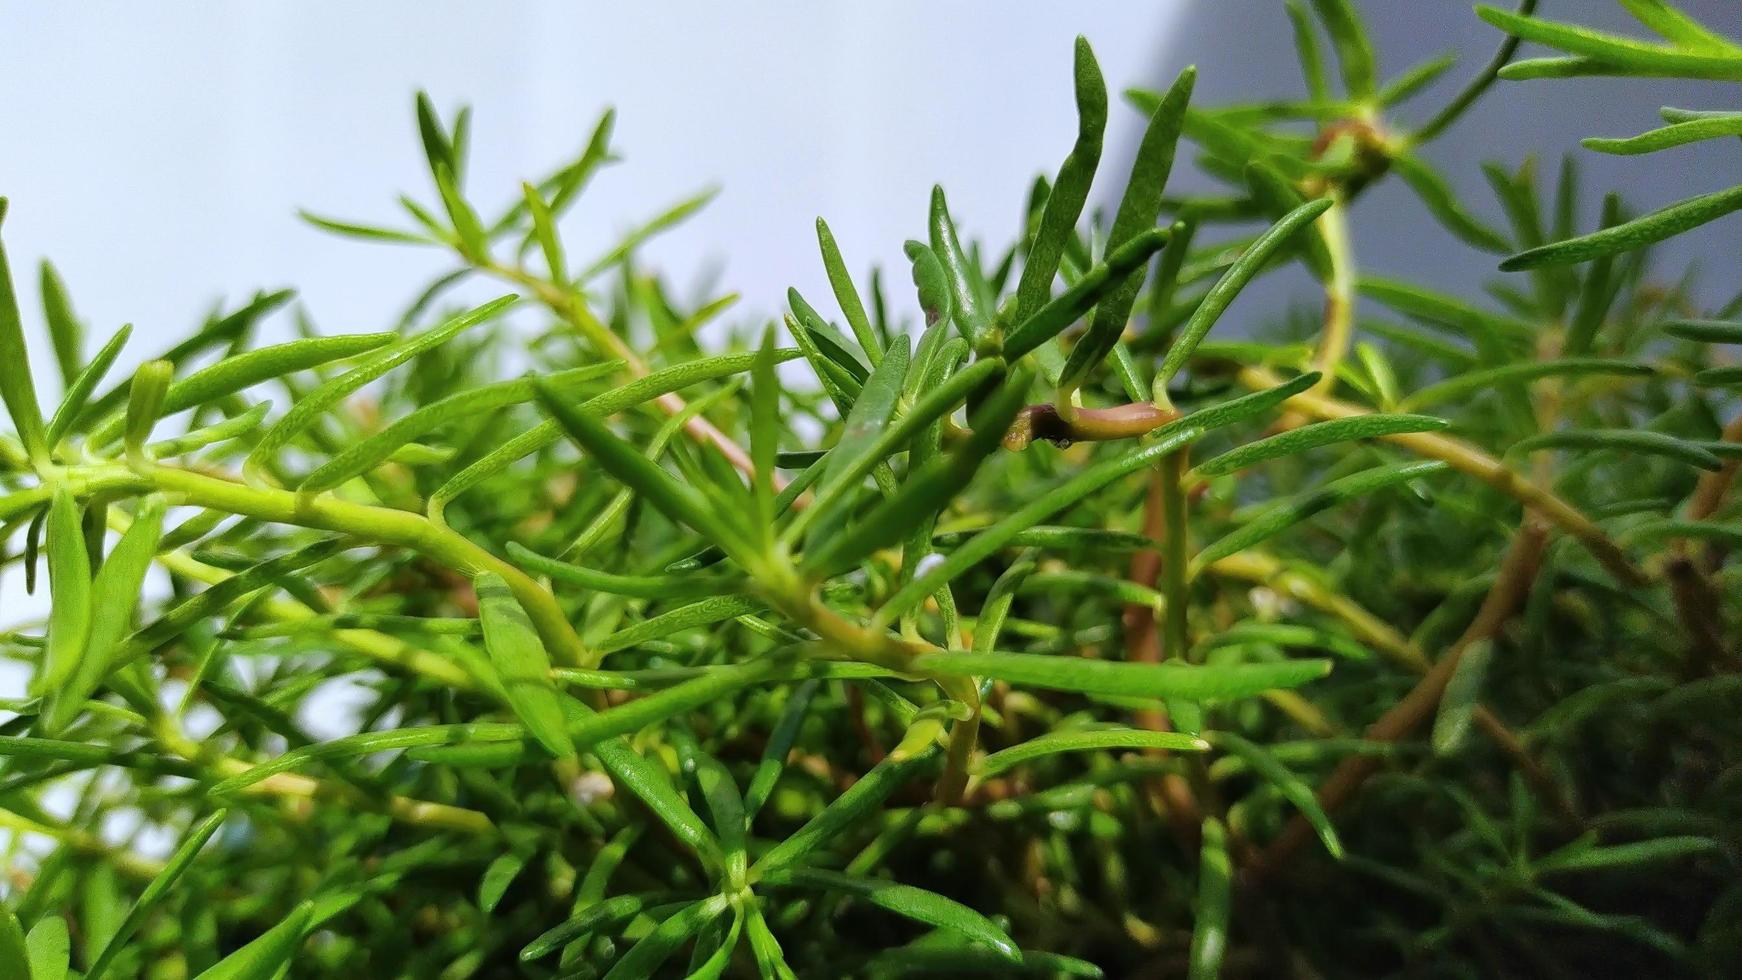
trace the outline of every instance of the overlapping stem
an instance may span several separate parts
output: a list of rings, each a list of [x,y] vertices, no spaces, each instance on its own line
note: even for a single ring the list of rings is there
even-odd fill
[[[607,356],[621,360],[631,375],[642,378],[651,372],[648,365],[631,346],[594,315],[582,295],[576,290],[538,277],[518,267],[485,260],[478,268],[502,279],[530,290],[537,299]],[[684,431],[697,442],[711,444],[737,469],[746,476],[754,476],[755,466],[746,449],[700,414],[687,418],[683,424]],[[687,403],[679,394],[669,392],[656,397],[655,403],[670,416],[682,415]],[[788,481],[776,473],[773,478],[776,493],[784,489]],[[801,509],[808,501],[808,497],[801,497],[793,506]]]
[[[1497,576],[1468,627],[1407,695],[1367,728],[1364,737],[1370,741],[1391,742],[1402,740],[1431,718],[1463,654],[1474,644],[1494,637],[1523,603],[1538,572],[1548,538],[1545,529],[1533,519],[1525,521],[1501,563]],[[1378,757],[1356,755],[1345,759],[1319,788],[1316,794],[1322,808],[1329,813],[1344,804],[1383,764]],[[1245,871],[1250,882],[1267,876],[1315,836],[1312,825],[1297,815]]]
[[[1428,458],[1441,460],[1509,495],[1553,525],[1577,538],[1616,579],[1628,585],[1639,585],[1647,579],[1615,541],[1583,513],[1562,498],[1522,476],[1486,452],[1460,440],[1435,433],[1386,434],[1383,438]],[[1367,409],[1320,394],[1303,392],[1284,403],[1290,408],[1319,419],[1341,419],[1372,413]],[[1281,381],[1269,368],[1243,367],[1238,373],[1239,382],[1254,390],[1272,387]]]

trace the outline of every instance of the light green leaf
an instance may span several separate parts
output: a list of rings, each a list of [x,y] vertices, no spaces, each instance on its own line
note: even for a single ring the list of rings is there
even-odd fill
[[[537,631],[502,576],[485,571],[474,578],[485,645],[491,661],[499,675],[513,710],[540,744],[558,758],[569,759],[576,755],[575,743],[566,731],[561,694],[552,678],[550,660]]]
[[[1188,475],[1205,478],[1223,475],[1269,460],[1284,457],[1315,448],[1342,442],[1369,439],[1400,433],[1441,431],[1449,425],[1446,420],[1429,416],[1400,414],[1370,414],[1333,420],[1304,426],[1241,446],[1213,458],[1193,468]]]
[[[1208,750],[1209,743],[1198,737],[1176,732],[1163,732],[1125,728],[1097,728],[1088,730],[1053,732],[1029,739],[1015,746],[987,755],[971,767],[971,772],[983,778],[993,777],[1011,768],[1044,756],[1058,753],[1112,749],[1145,749],[1193,752]]]
[[[1191,560],[1188,567],[1188,578],[1196,578],[1210,564],[1251,547],[1327,509],[1360,496],[1446,470],[1448,465],[1439,461],[1422,461],[1376,467],[1334,480],[1321,487],[1267,505],[1258,514],[1234,531],[1202,548]]]
[[[1222,963],[1228,948],[1228,932],[1232,890],[1232,869],[1225,828],[1213,817],[1203,821],[1198,876],[1198,889],[1193,907],[1194,926],[1189,955],[1188,976],[1191,980],[1213,980],[1220,975]]]
[[[972,909],[944,896],[912,886],[810,868],[786,868],[767,872],[763,883],[776,886],[785,885],[846,893],[869,903],[922,923],[951,931],[994,949],[1011,962],[1020,963],[1023,956],[1013,941],[989,919]]]
[[[219,809],[189,831],[188,835],[165,863],[163,870],[152,879],[85,974],[85,980],[98,980],[142,924],[197,857],[206,843],[219,829],[228,815],[228,809]]]
[[[298,400],[287,415],[263,435],[244,462],[244,474],[252,473],[256,480],[263,479],[265,467],[275,454],[315,421],[353,392],[398,366],[444,343],[465,330],[492,319],[518,301],[518,296],[507,295],[451,318],[435,328],[392,345],[351,370],[321,385]]]
[[[913,670],[946,677],[975,676],[992,677],[1020,685],[1115,697],[1174,698],[1190,701],[1247,697],[1269,690],[1299,686],[1327,675],[1332,667],[1329,660],[1300,660],[1266,663],[1207,666],[1178,663],[1133,663],[1041,654],[948,652],[921,654],[910,662]]]

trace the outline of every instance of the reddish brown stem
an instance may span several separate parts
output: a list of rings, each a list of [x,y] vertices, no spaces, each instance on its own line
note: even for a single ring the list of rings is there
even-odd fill
[[[1470,625],[1434,667],[1397,703],[1367,729],[1364,738],[1377,742],[1396,742],[1406,737],[1433,716],[1448,683],[1465,651],[1477,642],[1494,637],[1522,604],[1539,569],[1547,537],[1545,528],[1527,520],[1503,560],[1496,579]],[[1330,813],[1345,803],[1382,765],[1375,756],[1351,756],[1337,767],[1316,793],[1322,809]],[[1262,878],[1283,864],[1315,835],[1311,826],[1298,814],[1245,873],[1250,881]]]
[[[1201,825],[1201,816],[1196,798],[1187,779],[1176,773],[1163,774],[1153,785],[1157,798],[1178,838],[1189,851],[1196,849]],[[1163,657],[1162,641],[1153,608],[1145,604],[1129,604],[1122,615],[1128,659],[1132,662],[1159,663]],[[1163,502],[1163,474],[1156,469],[1151,475],[1145,506],[1143,534],[1162,545],[1166,530]],[[1153,589],[1158,581],[1161,565],[1160,551],[1141,551],[1133,554],[1129,574],[1130,581]],[[1136,726],[1151,731],[1170,731],[1171,727],[1164,711],[1154,708],[1142,708],[1133,713]]]

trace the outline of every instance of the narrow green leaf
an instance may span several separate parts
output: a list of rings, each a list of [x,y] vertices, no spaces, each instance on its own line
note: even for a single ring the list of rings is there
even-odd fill
[[[481,263],[488,260],[488,239],[480,219],[475,210],[465,198],[460,186],[460,177],[457,167],[439,162],[434,168],[433,174],[438,192],[459,241],[459,251],[470,261]]]
[[[1711,31],[1664,0],[1619,0],[1622,6],[1644,25],[1674,44],[1686,47],[1738,53],[1736,46],[1722,36]]]
[[[1375,53],[1365,27],[1350,0],[1312,0],[1313,6],[1331,39],[1348,95],[1355,100],[1365,100],[1374,96],[1377,86],[1377,70]]]
[[[1441,431],[1450,425],[1446,420],[1430,416],[1401,414],[1370,414],[1307,425],[1238,447],[1193,468],[1191,474],[1204,478],[1218,476],[1249,467],[1263,461],[1284,457],[1315,448],[1342,442],[1370,439],[1400,433]]]
[[[1278,790],[1297,809],[1313,828],[1327,851],[1333,858],[1342,859],[1343,850],[1333,824],[1319,802],[1311,786],[1297,776],[1269,751],[1234,733],[1224,731],[1208,734],[1211,744],[1238,757],[1255,773]]]
[[[113,864],[103,862],[90,865],[82,872],[79,891],[79,924],[81,928],[82,952],[86,962],[94,962],[102,950],[114,937],[124,915],[118,872]]]
[[[551,210],[537,188],[528,183],[522,183],[523,200],[532,221],[532,233],[540,245],[550,279],[556,283],[568,282],[567,265],[560,237]]]
[[[537,937],[520,951],[519,958],[522,962],[532,962],[560,949],[588,933],[614,926],[631,918],[646,909],[669,901],[670,895],[666,893],[649,893],[617,896],[599,901],[585,908],[573,918]]]
[[[819,216],[816,221],[816,232],[825,268],[833,293],[854,336],[873,365],[877,366],[883,355],[882,346],[873,330],[863,303],[848,271],[832,232],[824,220]]]
[[[1686,340],[1703,343],[1742,344],[1742,323],[1716,320],[1674,320],[1664,324],[1662,328],[1669,335]]]
[[[1089,41],[1080,36],[1075,40],[1073,73],[1078,124],[1076,139],[1045,199],[1034,238],[1026,254],[1017,289],[1014,322],[1022,324],[1046,304],[1068,241],[1075,233],[1101,154],[1108,110],[1107,90]]]
[[[1493,652],[1493,643],[1484,639],[1471,644],[1464,649],[1441,697],[1432,730],[1431,743],[1436,754],[1449,756],[1461,747],[1468,732],[1481,696],[1481,689]]]
[[[1431,215],[1456,236],[1470,245],[1490,252],[1503,253],[1510,251],[1511,245],[1504,237],[1473,214],[1459,201],[1448,182],[1424,160],[1408,153],[1398,153],[1392,157],[1392,167],[1423,203]]]
[[[85,363],[82,353],[84,326],[74,313],[64,283],[56,268],[45,258],[39,265],[40,293],[44,316],[63,383],[70,386]]]
[[[579,284],[584,284],[621,262],[644,242],[681,223],[701,210],[719,194],[719,187],[710,187],[679,202],[630,232],[614,247],[582,271],[575,281]]]
[[[243,412],[210,425],[191,430],[183,434],[154,442],[145,447],[146,456],[151,459],[167,459],[190,454],[209,446],[250,434],[263,423],[272,406],[271,401],[261,401]]]
[[[125,417],[125,445],[128,458],[139,463],[144,461],[143,448],[160,414],[173,372],[173,365],[165,361],[150,361],[141,365],[136,371],[129,389],[129,400]]]
[[[536,629],[504,579],[493,572],[483,572],[473,578],[486,650],[501,679],[511,705],[530,733],[555,757],[566,759],[576,756],[575,742],[568,735],[561,703],[563,698],[552,677],[549,658]]]
[[[70,937],[65,918],[57,914],[50,914],[39,918],[29,931],[25,939],[30,965],[29,980],[67,980],[70,962]]]
[[[827,576],[898,540],[949,504],[972,479],[989,456],[997,451],[1032,382],[1032,373],[1020,370],[1007,378],[971,418],[972,436],[952,453],[924,464],[904,482],[897,493],[880,504],[848,532],[822,542],[803,556],[800,569],[809,574]]]
[[[78,506],[67,486],[57,485],[48,511],[46,539],[52,601],[41,670],[31,685],[31,694],[41,696],[57,690],[71,678],[84,652],[93,614],[92,573]]]
[[[423,746],[455,745],[469,743],[518,742],[529,734],[521,724],[474,722],[470,723],[433,725],[364,732],[327,741],[300,746],[215,783],[209,792],[219,798],[233,797],[274,775],[298,770],[312,762],[352,758],[385,751]]]
[[[1602,871],[1672,862],[1718,850],[1718,842],[1709,838],[1694,836],[1672,836],[1614,845],[1596,846],[1584,839],[1538,859],[1533,865],[1538,874],[1586,871]]]
[[[480,881],[478,901],[479,908],[487,914],[493,912],[513,882],[525,867],[529,856],[515,852],[508,852],[498,856],[488,865]]]
[[[1656,375],[1656,369],[1649,364],[1621,359],[1581,357],[1565,357],[1554,360],[1517,362],[1462,373],[1420,389],[1400,401],[1397,407],[1401,410],[1416,410],[1446,402],[1469,397],[1481,392],[1515,386],[1546,377],[1566,377],[1588,375],[1634,376],[1639,377]]]
[[[1116,697],[1173,698],[1190,701],[1247,697],[1273,689],[1299,686],[1327,675],[1332,665],[1329,660],[1295,660],[1282,662],[1208,666],[1173,663],[1132,663],[1040,654],[947,652],[922,654],[912,659],[912,669],[936,676],[985,676],[1034,687]]]
[[[1606,255],[1632,251],[1676,235],[1742,208],[1742,185],[1679,202],[1633,220],[1587,235],[1526,250],[1501,261],[1500,269],[1507,272],[1580,263]],[[1737,63],[1742,69],[1742,58]]]
[[[46,441],[46,433],[30,370],[21,317],[5,248],[0,242],[0,399],[4,402],[25,451],[33,459],[46,459],[50,448]],[[6,198],[0,198],[0,225],[4,222],[7,206]]]
[[[1685,538],[1710,541],[1733,546],[1742,546],[1742,527],[1718,521],[1697,521],[1666,519],[1654,519],[1630,528],[1627,537],[1631,540],[1645,540],[1662,537]]]
[[[101,381],[131,335],[132,327],[124,324],[69,383],[65,395],[49,423],[46,437],[51,447],[68,433],[84,412],[92,391]]]
[[[762,980],[797,980],[796,974],[786,962],[780,944],[769,928],[759,908],[753,904],[748,908],[746,936]]]
[[[606,425],[585,411],[562,400],[557,391],[542,380],[534,380],[534,386],[540,406],[582,449],[592,455],[601,467],[640,494],[667,516],[698,531],[735,557],[752,553],[754,549],[750,536],[727,521],[700,491],[675,479],[609,430]]]
[[[1152,114],[1136,152],[1127,186],[1108,234],[1107,247],[1109,253],[1153,228],[1160,212],[1163,191],[1171,171],[1188,103],[1195,84],[1196,70],[1190,66],[1181,72]],[[1110,352],[1126,328],[1132,308],[1146,272],[1146,263],[1140,263],[1097,303],[1089,328],[1072,349],[1060,382],[1067,388],[1075,388]]]
[[[814,542],[831,540],[843,531],[849,515],[844,505],[851,491],[881,459],[870,454],[882,448],[883,436],[890,431],[890,421],[906,381],[911,358],[907,340],[902,338],[892,345],[861,391],[844,421],[841,436],[825,460],[823,473],[816,486],[817,499],[812,506],[816,513],[807,532],[807,541]]]
[[[210,318],[195,336],[170,347],[151,359],[168,361],[173,364],[187,364],[208,351],[222,347],[235,348],[239,339],[247,336],[266,316],[288,304],[296,295],[287,289],[270,293],[258,293],[246,304],[231,313]],[[122,382],[94,400],[78,421],[86,423],[110,417],[120,411],[127,397],[127,382]]]
[[[780,409],[781,387],[776,369],[778,364],[772,323],[766,329],[752,370],[751,413],[751,457],[753,465],[752,492],[756,507],[757,524],[765,541],[772,537],[772,528],[777,515],[775,509],[775,473],[781,429]]]
[[[1188,567],[1188,577],[1195,578],[1210,564],[1251,547],[1318,513],[1354,498],[1447,469],[1447,464],[1439,461],[1422,461],[1376,467],[1334,480],[1321,487],[1267,505],[1254,517],[1237,529],[1207,545],[1192,558]]]
[[[531,377],[485,385],[453,394],[424,406],[397,420],[383,429],[353,444],[308,474],[298,485],[299,492],[313,493],[329,490],[388,461],[394,453],[422,437],[448,424],[533,400],[535,391]],[[552,373],[545,378],[549,384],[564,390],[616,372],[623,366],[620,360]]]
[[[1591,59],[1615,69],[1617,73],[1728,80],[1742,80],[1742,53],[1679,50],[1574,26],[1524,16],[1480,3],[1475,10],[1483,20],[1513,35]],[[1503,72],[1502,77],[1517,77]]]
[[[1258,644],[1290,648],[1318,649],[1351,660],[1371,660],[1374,655],[1370,649],[1343,636],[1308,626],[1282,623],[1244,622],[1224,630],[1200,642],[1200,648],[1207,649]]]
[[[31,970],[24,931],[17,917],[10,907],[0,904],[0,974],[30,980]]]
[[[1011,768],[1047,755],[1069,752],[1115,749],[1146,749],[1193,752],[1209,749],[1209,743],[1195,736],[1174,732],[1162,732],[1125,728],[1105,728],[1076,731],[1053,732],[1029,739],[1015,746],[988,755],[970,767],[973,773],[984,778],[993,777]]]
[[[1734,386],[1742,384],[1742,367],[1724,367],[1722,368],[1711,368],[1699,371],[1694,376],[1693,380],[1695,385],[1701,387],[1726,386]]]
[[[819,680],[808,680],[793,688],[780,718],[772,732],[744,793],[745,821],[752,821],[771,795],[786,766],[787,759],[812,700],[820,684]]]
[[[1376,96],[1376,101],[1382,106],[1391,107],[1405,102],[1426,89],[1458,63],[1458,58],[1455,52],[1447,52],[1415,65],[1382,86]]]
[[[1104,262],[1092,268],[1067,290],[1038,309],[1033,315],[1022,321],[1007,334],[1002,352],[1005,358],[1012,361],[1039,347],[1074,323],[1142,266],[1169,241],[1170,229],[1151,229],[1139,234],[1107,256]]]
[[[146,887],[85,974],[85,980],[98,980],[146,919],[195,860],[206,843],[219,829],[228,815],[228,809],[219,809],[192,829],[165,863],[163,869]]]
[[[1200,427],[1171,423],[1151,435],[1156,441],[1095,465],[1034,499],[974,537],[923,573],[908,582],[879,609],[878,618],[886,622],[918,604],[955,578],[1005,545],[1017,535],[1117,479],[1152,465],[1162,457],[1189,444],[1202,436],[1205,430]]]
[[[1635,155],[1649,153],[1710,139],[1742,135],[1742,113],[1687,121],[1652,130],[1628,138],[1586,138],[1580,141],[1585,148],[1598,152],[1619,155]]]
[[[132,523],[95,574],[92,585],[91,618],[83,653],[66,685],[47,691],[50,701],[41,721],[47,734],[54,735],[63,730],[109,673],[130,627],[139,599],[144,576],[154,557],[161,534],[164,505],[162,498],[155,495],[142,499]]]
[[[127,638],[128,655],[145,655],[156,651],[202,620],[219,614],[259,589],[283,582],[288,577],[340,552],[348,545],[340,538],[325,538],[247,567],[195,595],[183,600]]]
[[[1509,448],[1508,454],[1523,454],[1545,449],[1581,449],[1617,451],[1632,455],[1652,455],[1673,459],[1708,471],[1722,468],[1722,460],[1709,450],[1688,441],[1655,431],[1638,429],[1588,429],[1584,430],[1560,430],[1543,433],[1520,440]]]
[[[1567,330],[1563,351],[1566,355],[1578,356],[1587,354],[1612,307],[1626,277],[1614,275],[1615,255],[1607,255],[1594,261],[1580,285],[1579,301]],[[1601,227],[1613,227],[1624,220],[1619,196],[1612,193],[1605,196],[1601,218]]]
[[[1324,102],[1330,100],[1330,92],[1324,72],[1323,58],[1314,27],[1301,0],[1285,0],[1284,6],[1290,20],[1296,55],[1296,59],[1302,73],[1309,100],[1313,102]]]
[[[697,627],[725,621],[743,615],[759,612],[767,608],[767,603],[760,599],[747,596],[715,596],[668,611],[612,633],[595,645],[595,650],[600,656],[634,647],[652,640]]]
[[[930,210],[930,245],[945,274],[952,303],[952,316],[958,331],[972,344],[976,344],[991,325],[991,315],[983,306],[976,283],[978,273],[960,244],[941,186],[933,186]]]
[[[199,975],[194,980],[270,980],[290,964],[301,945],[315,910],[314,901],[303,901],[285,919]]]
[[[415,113],[420,138],[427,162],[433,174],[438,165],[445,165],[451,168],[455,167],[453,151],[436,110],[427,92],[419,90],[415,98]]]
[[[1306,202],[1307,198],[1298,185],[1298,180],[1284,174],[1285,158],[1271,155],[1248,161],[1243,169],[1242,175],[1251,197],[1261,214],[1272,220],[1280,219]],[[1313,276],[1322,283],[1329,281],[1333,274],[1333,262],[1325,236],[1314,231],[1305,234],[1300,241],[1301,257]]]
[[[548,576],[554,580],[611,594],[653,599],[671,599],[713,596],[742,587],[742,580],[714,575],[699,575],[687,572],[648,576],[611,573],[562,562],[534,552],[515,542],[508,542],[507,549],[510,558],[529,571]]]
[[[1165,355],[1157,374],[1158,387],[1170,382],[1185,365],[1204,337],[1240,292],[1258,273],[1282,246],[1332,206],[1333,202],[1328,197],[1307,202],[1277,222],[1252,243],[1228,269],[1205,297]]]
[[[787,868],[768,871],[763,880],[768,885],[785,885],[846,893],[876,906],[925,924],[952,931],[995,950],[1010,962],[1020,963],[1023,955],[1014,942],[994,923],[978,912],[949,898],[917,887],[812,868]]]
[[[567,734],[573,744],[587,747],[603,739],[630,734],[657,722],[720,700],[735,691],[770,676],[780,664],[776,657],[764,657],[744,663],[715,668],[703,675],[649,695],[569,723]]]
[[[659,966],[685,942],[726,911],[730,905],[726,896],[717,895],[689,905],[663,921],[626,952],[605,976],[604,980],[637,980],[654,976]]]
[[[1212,817],[1203,820],[1197,892],[1193,907],[1194,926],[1189,954],[1188,977],[1192,980],[1213,980],[1220,975],[1223,960],[1227,952],[1229,920],[1232,895],[1232,869],[1225,828],[1221,822]]]
[[[803,863],[806,857],[821,846],[837,840],[851,828],[861,825],[896,790],[931,766],[935,751],[901,758],[886,757],[799,829],[764,854],[753,866],[750,873],[753,881],[776,871]]]
[[[577,409],[600,419],[667,393],[750,370],[756,358],[755,353],[737,353],[690,361],[661,369],[581,403]],[[457,473],[431,495],[428,506],[432,517],[439,515],[448,502],[521,459],[554,444],[563,437],[563,429],[553,420],[547,419],[513,438]],[[781,362],[801,356],[799,349],[782,348],[775,354]],[[547,379],[553,383],[561,379],[558,374]]]
[[[351,370],[321,385],[298,400],[284,418],[263,434],[244,463],[244,472],[262,480],[265,467],[275,454],[316,420],[353,392],[398,366],[438,346],[467,329],[494,318],[519,300],[517,296],[506,295],[453,317],[436,327],[392,345]]]
[[[1505,317],[1482,310],[1451,296],[1399,281],[1364,275],[1357,281],[1360,293],[1413,318],[1478,339],[1491,339],[1496,346],[1506,345],[1519,346],[1533,342],[1537,330],[1528,322]]]
[[[296,215],[305,222],[325,231],[346,237],[364,240],[411,244],[438,244],[438,240],[427,235],[395,229],[333,219],[299,209]]]
[[[911,275],[928,330],[941,322],[947,325],[953,314],[953,307],[948,279],[936,254],[929,246],[917,241],[908,240],[903,248],[911,263]],[[923,339],[919,348],[924,349]]]

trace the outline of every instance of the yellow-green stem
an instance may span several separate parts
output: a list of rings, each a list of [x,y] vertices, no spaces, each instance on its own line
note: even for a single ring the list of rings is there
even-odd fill
[[[1325,285],[1325,308],[1319,343],[1312,366],[1322,375],[1311,391],[1326,391],[1334,386],[1336,373],[1348,351],[1351,341],[1355,295],[1355,279],[1353,258],[1343,203],[1339,199],[1317,221],[1318,230],[1323,236],[1330,259],[1329,278]]]

